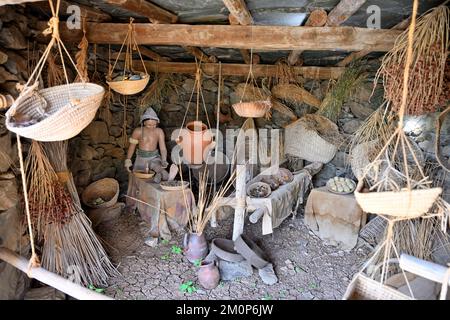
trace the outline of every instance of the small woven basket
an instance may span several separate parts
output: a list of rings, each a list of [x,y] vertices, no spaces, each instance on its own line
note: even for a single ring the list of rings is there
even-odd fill
[[[343,297],[343,300],[414,300],[414,299],[396,290],[370,278],[362,274],[357,274],[348,287]]]
[[[233,108],[234,110],[239,116],[247,118],[257,118],[264,117],[267,112],[271,109],[271,102],[266,100],[262,100],[264,101],[242,102],[234,104],[233,103]]]
[[[107,83],[110,87],[113,90],[123,95],[133,95],[138,93],[144,90],[148,83],[150,78],[148,74],[140,74],[141,78],[140,80],[133,80],[111,81],[107,81]]]
[[[118,198],[119,192],[119,185],[118,181],[112,178],[105,178],[99,180],[92,183],[83,191],[82,196],[82,200],[84,204],[92,208],[103,208],[110,207],[116,204]],[[106,201],[101,204],[97,205],[92,202],[99,198],[100,198]]]
[[[300,119],[285,127],[285,153],[291,155],[292,155],[311,162],[315,162],[328,163],[333,159],[338,149],[334,144],[328,142],[319,136],[319,135],[316,131],[306,128]],[[330,122],[330,128],[337,131],[337,126],[326,118],[324,118]]]
[[[442,192],[442,188],[439,187],[435,188],[425,189],[407,190],[396,192],[391,191],[383,192],[376,192],[360,193],[363,185],[363,180],[360,180],[355,191],[355,197],[358,203],[365,212],[370,213],[380,214],[398,217],[417,218],[428,212],[437,198]]]
[[[21,136],[39,141],[61,141],[69,139],[80,133],[94,118],[103,98],[105,91],[103,87],[92,83],[73,83],[66,85],[56,86],[40,90],[29,96],[23,99],[18,98],[6,114],[6,125],[9,130]],[[31,118],[38,118],[41,116],[39,112],[42,106],[44,100],[47,107],[45,111],[47,115],[44,119],[34,124],[27,126],[16,126],[12,119],[14,115],[20,114],[28,116]]]

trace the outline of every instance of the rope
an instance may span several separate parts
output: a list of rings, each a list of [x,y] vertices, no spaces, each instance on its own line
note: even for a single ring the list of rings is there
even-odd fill
[[[29,263],[27,276],[31,277],[31,268],[35,267],[39,267],[40,265],[39,259],[35,251],[34,237],[33,232],[31,221],[31,216],[29,208],[29,203],[27,189],[26,179],[23,160],[22,151],[22,147],[20,139],[20,136],[16,134],[18,154],[19,158],[20,168],[24,198],[26,215],[30,242],[32,254]]]

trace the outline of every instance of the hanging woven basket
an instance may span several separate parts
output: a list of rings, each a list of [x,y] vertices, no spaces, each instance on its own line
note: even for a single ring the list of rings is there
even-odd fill
[[[131,17],[128,27],[128,31],[123,42],[113,66],[109,71],[106,81],[111,89],[123,95],[133,95],[143,91],[149,82],[150,77],[148,73],[136,40],[135,38],[133,22],[135,20]],[[123,76],[119,76],[119,80],[115,81],[112,77],[112,75],[124,48],[126,49],[125,54],[124,69],[120,72]],[[136,50],[140,58],[144,72],[135,72],[133,66],[133,50]],[[131,79],[139,75],[139,79]]]
[[[326,163],[330,162],[334,157],[338,149],[336,145],[327,141],[319,135],[319,132],[323,132],[332,133],[335,137],[339,137],[338,129],[336,125],[325,117],[318,115],[310,114],[292,123],[285,127],[285,153],[291,155],[295,156],[308,161]],[[309,125],[310,123],[314,123],[314,125]]]
[[[137,80],[131,80],[111,81],[107,81],[107,83],[110,87],[113,90],[123,95],[133,95],[138,93],[144,90],[148,83],[150,78],[148,74],[142,73],[140,75],[141,79]]]
[[[269,110],[270,110],[272,105],[270,101],[266,100],[262,101],[242,102],[234,104],[233,103],[233,108],[236,113],[241,117],[250,118],[257,118],[264,117]]]
[[[25,99],[17,99],[16,101],[6,114],[6,125],[9,130],[16,133],[21,136],[39,141],[60,141],[69,139],[75,136],[79,133],[93,120],[102,100],[105,91],[103,87],[96,84],[88,83],[73,83],[73,84],[57,86],[37,91]],[[40,113],[43,103],[46,107],[45,114],[43,119],[33,124],[27,125],[16,121],[19,115],[26,115],[27,118],[38,119],[43,116]]]
[[[363,180],[360,180],[354,194],[357,201],[365,213],[381,214],[395,217],[416,218],[421,216],[428,212],[438,197],[443,192],[441,187],[425,189],[404,190],[396,192],[392,191],[380,192],[361,192],[364,184]]]

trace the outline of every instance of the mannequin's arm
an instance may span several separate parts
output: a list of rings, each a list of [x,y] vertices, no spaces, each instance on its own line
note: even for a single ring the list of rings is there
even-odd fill
[[[127,159],[131,160],[132,157],[135,151],[137,144],[133,143],[130,143],[129,146],[127,153]],[[138,140],[140,139],[141,131],[137,129],[135,129],[132,134],[131,139]]]
[[[163,163],[167,163],[167,150],[165,142],[165,137],[164,133],[162,129],[160,129],[159,132],[159,147],[161,155],[161,159]]]

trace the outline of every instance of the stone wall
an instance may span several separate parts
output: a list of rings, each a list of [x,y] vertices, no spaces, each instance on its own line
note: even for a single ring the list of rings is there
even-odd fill
[[[111,106],[112,120],[108,121],[102,120],[100,116],[76,138],[72,139],[73,147],[73,156],[72,169],[80,191],[91,182],[104,177],[114,177],[120,181],[122,193],[126,191],[127,173],[123,167],[126,150],[121,144],[124,119],[123,105],[124,99],[115,94],[115,103]],[[194,75],[172,75],[168,89],[164,92],[165,98],[156,108],[160,118],[162,127],[166,135],[166,142],[170,155],[170,150],[176,143],[170,139],[173,131],[181,127],[186,112],[185,123],[195,119],[196,109],[196,96],[195,92],[189,105],[189,101],[194,84]],[[372,77],[360,88],[353,98],[344,104],[342,113],[338,121],[338,125],[342,134],[348,141],[363,122],[382,102],[382,88],[377,88],[372,96]],[[245,77],[225,77],[224,85],[222,89],[221,112],[221,117],[223,121],[220,125],[221,131],[230,128],[236,129],[241,126],[244,120],[234,113],[230,105],[239,101],[239,97],[234,92],[236,85],[245,81]],[[323,186],[329,178],[339,175],[352,175],[349,165],[348,144],[343,143],[335,157],[330,163],[326,164],[322,170],[314,179],[314,186]],[[428,161],[433,161],[433,155],[434,123],[435,115],[429,115],[419,122],[422,126],[419,133],[418,129],[411,133],[412,138],[416,140],[427,156]],[[205,76],[202,83],[205,105],[212,127],[216,126],[215,107],[217,103],[218,78]],[[128,137],[138,124],[140,112],[139,102],[145,91],[139,95],[129,97],[127,103],[126,130]],[[272,109],[272,120],[267,120],[260,118],[255,121],[258,128],[281,128],[290,122],[290,118]],[[306,80],[303,86],[318,98],[323,99],[329,85],[328,81]],[[449,129],[450,121],[446,121],[442,130],[442,137],[441,142],[443,154],[448,158],[450,154],[448,144],[450,140]],[[314,112],[313,108],[305,104],[290,106],[296,115],[300,118],[303,114]],[[200,99],[200,117],[202,121],[207,122],[203,105]],[[377,62],[372,60],[370,69],[374,72],[377,67]],[[450,185],[449,178],[446,178],[447,191]],[[99,63],[106,70],[106,62]],[[187,106],[190,105],[188,112],[186,113]]]
[[[6,247],[26,257],[29,250],[27,236],[23,236],[25,230],[23,211],[21,205],[21,193],[20,172],[11,169],[18,166],[15,135],[9,133],[4,124],[3,113],[0,117],[0,247]],[[18,82],[23,83],[28,79],[27,64],[29,41],[32,34],[28,25],[33,20],[25,16],[22,6],[0,6],[0,94],[6,95],[10,94],[15,98],[19,94],[15,87]],[[22,299],[29,284],[28,277],[22,272],[5,262],[0,262],[0,300],[7,299]],[[28,147],[24,141],[24,150]]]

